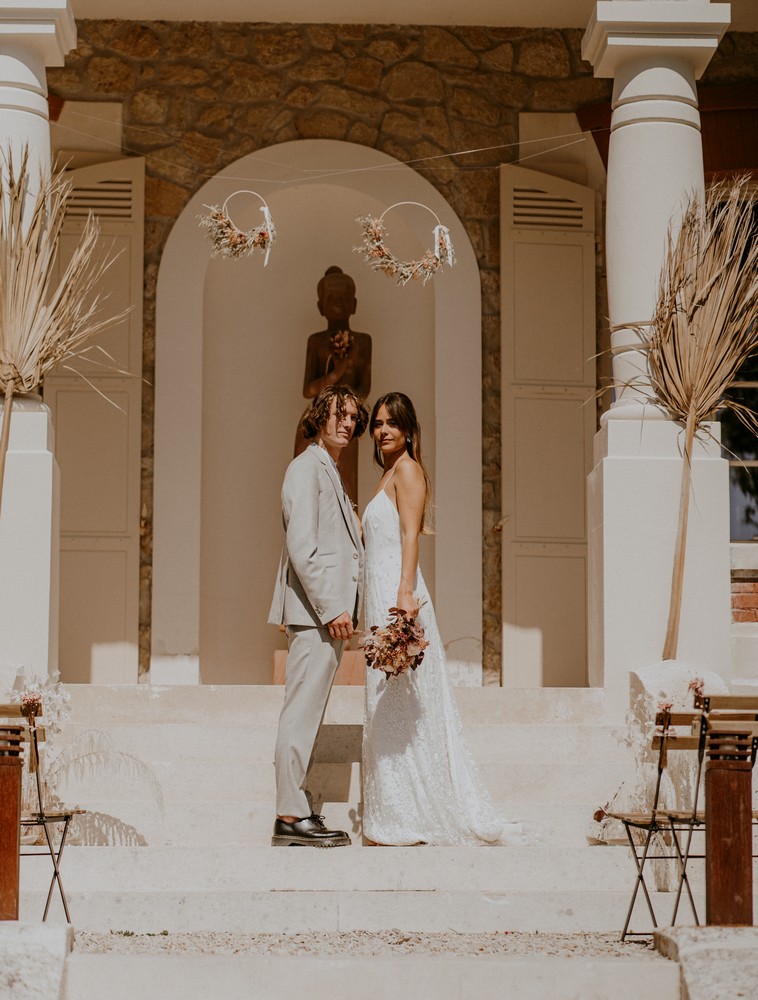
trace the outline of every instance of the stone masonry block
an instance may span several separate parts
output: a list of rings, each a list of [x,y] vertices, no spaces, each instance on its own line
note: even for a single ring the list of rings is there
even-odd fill
[[[253,39],[253,52],[259,63],[266,67],[277,67],[290,65],[302,57],[305,48],[303,40],[296,31],[289,31],[284,33],[258,34]]]
[[[469,90],[459,87],[454,91],[451,103],[451,111],[456,114],[466,119],[489,125],[496,125],[500,118],[500,109],[496,104]]]
[[[149,59],[157,57],[161,50],[161,41],[157,34],[150,28],[137,22],[128,21],[123,23],[124,27],[113,39],[110,47],[116,51],[141,59]]]
[[[470,68],[475,68],[478,64],[478,57],[473,53],[450,32],[441,28],[431,27],[425,32],[424,49],[426,61]]]
[[[89,84],[92,90],[108,95],[127,94],[133,90],[136,80],[135,70],[131,64],[121,59],[96,57],[89,62],[87,73]]]
[[[440,101],[444,95],[444,84],[442,74],[432,67],[420,62],[408,62],[392,68],[386,76],[384,87],[387,96],[390,100],[411,101],[419,100],[428,103]]]
[[[349,62],[344,82],[349,86],[364,90],[372,90],[377,87],[381,79],[383,68],[381,61],[372,58],[358,57]]]
[[[482,54],[482,64],[485,68],[506,73],[512,71],[514,56],[513,45],[510,43],[502,43],[494,49]]]
[[[564,78],[569,76],[570,72],[569,54],[562,36],[557,31],[547,35],[524,41],[519,48],[519,54],[516,66],[517,72],[537,77],[554,77]]]

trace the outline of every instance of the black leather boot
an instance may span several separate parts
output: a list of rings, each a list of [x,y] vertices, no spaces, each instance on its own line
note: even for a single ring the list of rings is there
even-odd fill
[[[322,816],[314,814],[291,823],[278,818],[275,822],[271,845],[276,847],[291,846],[309,846],[323,848],[342,846],[349,846],[351,842],[349,836],[343,831],[330,830],[325,827]]]

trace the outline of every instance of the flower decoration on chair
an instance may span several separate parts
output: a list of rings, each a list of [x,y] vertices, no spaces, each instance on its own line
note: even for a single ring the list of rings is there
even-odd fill
[[[409,669],[415,670],[424,657],[424,650],[429,644],[424,637],[424,628],[416,623],[416,618],[408,615],[404,610],[392,607],[388,611],[389,621],[385,627],[373,626],[361,639],[359,645],[363,648],[367,664],[372,667],[383,671],[387,678],[398,676]]]
[[[246,190],[239,190],[228,196],[221,208],[206,205],[209,214],[199,216],[201,226],[207,229],[210,240],[213,246],[212,256],[222,256],[236,258],[251,254],[258,249],[264,253],[264,267],[268,262],[271,248],[276,239],[276,232],[267,203],[257,192]],[[228,212],[229,201],[240,194],[253,194],[263,202],[260,210],[265,218],[263,224],[247,231],[242,230],[235,225]]]
[[[357,219],[363,230],[363,244],[354,248],[354,252],[363,253],[365,259],[374,270],[380,271],[391,277],[395,277],[401,286],[412,280],[421,280],[424,285],[446,262],[448,266],[453,266],[456,261],[448,227],[444,226],[434,212],[425,205],[415,202],[399,202],[385,210],[380,217],[362,216]],[[384,218],[389,211],[403,205],[414,205],[424,208],[434,216],[437,222],[433,232],[434,245],[432,249],[427,249],[419,260],[402,261],[385,244],[385,233]]]

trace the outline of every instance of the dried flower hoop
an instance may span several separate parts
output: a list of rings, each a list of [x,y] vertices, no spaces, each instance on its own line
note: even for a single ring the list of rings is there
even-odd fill
[[[448,228],[442,224],[434,211],[424,204],[411,201],[403,201],[395,204],[386,209],[379,218],[364,216],[357,219],[363,230],[363,246],[353,248],[355,252],[363,253],[365,259],[374,270],[381,271],[391,277],[396,277],[400,285],[405,285],[410,279],[421,280],[424,285],[446,262],[450,267],[456,262]],[[383,221],[388,211],[404,205],[413,205],[426,209],[435,217],[437,224],[434,230],[434,250],[426,250],[420,260],[400,261],[384,243],[385,229]]]
[[[249,190],[238,190],[229,195],[221,207],[204,205],[209,214],[200,216],[200,225],[208,229],[208,234],[213,246],[212,256],[223,256],[235,258],[250,254],[257,250],[264,252],[264,266],[267,265],[271,248],[276,238],[276,233],[267,203],[257,192]],[[260,226],[245,232],[236,226],[227,212],[227,207],[231,199],[240,194],[251,194],[260,199],[263,203],[260,209],[264,216],[264,223]]]

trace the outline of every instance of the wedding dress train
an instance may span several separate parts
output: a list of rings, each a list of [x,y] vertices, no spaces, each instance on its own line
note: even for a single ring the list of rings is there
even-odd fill
[[[397,845],[427,844],[459,845],[523,843],[522,824],[505,822],[496,813],[481,782],[464,737],[431,600],[419,568],[414,591],[422,602],[418,618],[429,644],[417,670],[387,678],[381,670],[367,667],[363,751],[363,835],[378,844]],[[388,494],[382,490],[368,503],[363,520],[365,547],[365,626],[386,624],[388,609],[396,604],[401,568],[401,540],[399,514]]]

